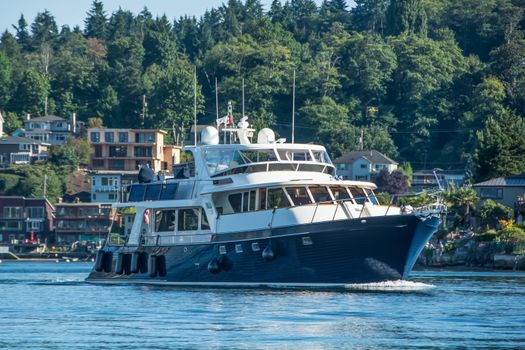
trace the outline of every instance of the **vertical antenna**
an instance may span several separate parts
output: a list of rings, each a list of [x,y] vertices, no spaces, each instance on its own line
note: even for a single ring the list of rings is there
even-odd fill
[[[143,94],[142,105],[143,103],[142,113],[141,118],[142,116],[142,127],[144,127],[145,123],[145,115],[147,103],[146,102],[146,96],[147,95]]]
[[[294,68],[293,75],[293,83],[292,102],[292,134],[291,141],[292,139],[292,144],[294,143],[295,125],[295,88],[296,72]]]
[[[361,129],[361,133],[359,141],[360,148],[361,152],[364,148],[364,131],[362,127]]]
[[[216,76],[215,79],[215,90],[216,114],[216,119],[219,119],[219,114],[218,97],[218,84]]]
[[[242,115],[243,119],[245,115],[245,101],[244,84],[244,78],[242,78]]]
[[[194,145],[196,148],[197,144],[197,82],[196,67],[195,65],[194,72]]]

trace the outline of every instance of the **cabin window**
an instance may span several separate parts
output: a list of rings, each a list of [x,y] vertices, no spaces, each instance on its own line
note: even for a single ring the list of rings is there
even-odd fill
[[[198,214],[200,209],[194,208],[190,209],[178,209],[178,223],[177,227],[178,231],[193,231],[198,230]]]
[[[266,209],[266,190],[265,188],[261,188],[260,190],[259,188],[259,210],[263,210]]]
[[[312,161],[312,159],[309,150],[292,150],[278,149],[277,151],[281,160],[286,161],[286,160],[291,161]]]
[[[201,229],[204,230],[210,230],[210,227],[209,222],[207,218],[206,212],[205,211],[201,209]]]
[[[249,192],[249,210],[252,211],[256,210],[256,191],[254,190]]]
[[[365,203],[366,199],[365,193],[364,193],[362,189],[353,187],[354,188],[349,188],[349,190],[351,193],[356,203],[361,205]]]
[[[174,174],[176,179],[183,179],[193,177],[195,176],[195,162],[193,154],[191,151],[185,151],[181,157],[181,164],[174,165]]]
[[[146,188],[146,185],[140,184],[136,184],[138,185],[132,185],[131,188],[129,196],[128,201],[131,202],[143,201]]]
[[[332,163],[326,151],[312,151],[313,156],[315,161],[328,164],[332,164]]]
[[[267,208],[270,209],[277,208],[281,208],[290,206],[290,204],[282,188],[275,188],[271,189],[268,189],[268,204]]]
[[[327,188],[323,186],[317,186],[313,187],[309,187],[310,193],[311,191],[312,196],[316,203],[327,202],[332,200]]]
[[[312,203],[311,199],[305,187],[287,187],[286,190],[293,202],[295,206],[307,205]]]
[[[234,213],[241,212],[242,204],[242,194],[240,193],[235,193],[237,194],[233,194],[229,195],[229,202],[231,206]]]
[[[331,191],[333,195],[335,200],[345,200],[350,199],[350,195],[348,193],[346,188],[337,186],[338,187],[333,186],[335,187],[331,187]]]
[[[379,203],[373,191],[364,189],[364,191],[367,195],[370,202],[375,205],[379,205]]]
[[[176,183],[167,183],[169,184],[164,184],[162,185],[162,189],[160,197],[161,200],[170,200],[174,199],[178,184]]]
[[[159,198],[162,185],[160,184],[149,184],[151,185],[147,185],[146,189],[145,196],[144,200],[158,200]]]
[[[175,231],[175,221],[176,217],[174,208],[170,210],[159,210],[155,212],[155,231],[158,232]]]

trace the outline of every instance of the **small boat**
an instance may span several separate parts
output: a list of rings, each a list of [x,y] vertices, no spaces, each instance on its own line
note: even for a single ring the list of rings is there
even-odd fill
[[[374,193],[375,183],[343,180],[338,176],[325,148],[321,145],[289,143],[275,139],[274,133],[266,128],[259,131],[256,144],[251,142],[254,131],[243,119],[237,127],[224,128],[221,135],[215,127],[206,127],[201,134],[202,144],[184,147],[184,163],[176,166],[173,175],[157,181],[144,167],[139,177],[143,182],[126,187],[126,201],[113,204],[117,216],[103,247],[97,253],[94,266],[86,281],[96,283],[130,283],[192,286],[338,288],[346,285],[406,279],[427,241],[437,230],[446,207],[439,201],[430,206],[415,209],[380,204]],[[133,220],[121,219],[131,215]],[[230,141],[220,143],[220,138]]]

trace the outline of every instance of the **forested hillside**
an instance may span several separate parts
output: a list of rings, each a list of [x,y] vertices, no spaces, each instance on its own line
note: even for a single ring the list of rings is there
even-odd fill
[[[146,8],[138,16],[124,9],[108,14],[100,1],[95,1],[86,16],[84,27],[58,27],[51,12],[41,12],[31,24],[23,17],[0,37],[0,107],[6,120],[8,132],[20,127],[25,113],[40,115],[47,113],[65,116],[75,111],[82,121],[99,115],[108,127],[161,127],[171,131],[174,140],[188,130],[193,116],[193,71],[197,70],[199,123],[209,123],[215,119],[215,78],[219,84],[220,115],[226,114],[227,101],[232,101],[238,117],[241,107],[241,78],[245,79],[247,114],[256,127],[271,126],[283,137],[290,139],[292,107],[292,75],[296,69],[296,141],[325,143],[333,157],[359,147],[359,135],[364,133],[364,147],[376,149],[400,161],[407,160],[416,168],[471,169],[476,179],[525,172],[525,35],[524,0],[357,0],[355,7],[349,9],[344,0],[327,0],[319,7],[311,0],[274,1],[267,13],[258,0],[229,0],[222,6],[205,13],[199,18],[185,17],[173,20],[169,14],[154,18]],[[142,119],[144,95],[147,103]]]

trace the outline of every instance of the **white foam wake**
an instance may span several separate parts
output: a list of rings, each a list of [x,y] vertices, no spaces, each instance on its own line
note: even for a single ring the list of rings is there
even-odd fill
[[[362,291],[394,292],[429,292],[435,289],[436,286],[419,282],[415,282],[403,280],[394,280],[396,281],[391,281],[368,283],[358,284],[360,283],[352,284],[345,284],[345,289],[349,290]]]

